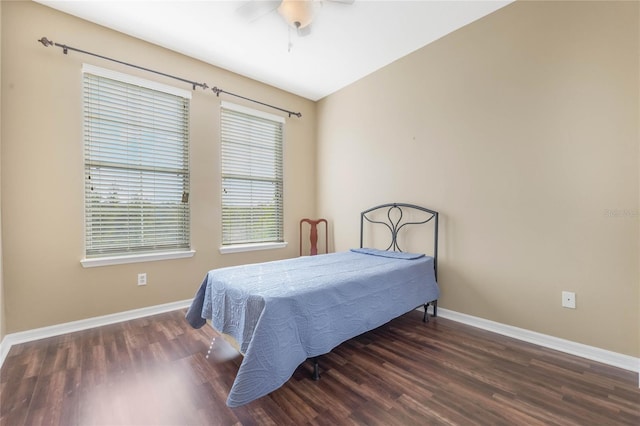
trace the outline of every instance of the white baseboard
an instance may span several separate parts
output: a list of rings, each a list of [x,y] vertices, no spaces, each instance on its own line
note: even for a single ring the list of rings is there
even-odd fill
[[[640,358],[630,356],[594,347],[500,323],[442,308],[438,308],[438,315],[444,318],[531,343],[627,370],[640,373]],[[1,367],[12,345],[18,344],[120,322],[153,315],[185,308],[190,305],[191,299],[185,300],[112,314],[15,333],[7,334],[0,343],[0,367]]]
[[[18,344],[92,328],[163,313],[185,308],[190,305],[191,299],[147,307],[128,311],[91,318],[35,329],[10,334],[6,335],[0,344],[0,367],[1,367],[12,346]]]
[[[10,349],[10,345],[7,341],[7,337],[5,336],[0,343],[0,369]]]
[[[640,373],[640,358],[630,356],[575,342],[500,323],[442,308],[438,308],[438,316],[496,333],[538,345],[544,347],[556,350],[627,370]]]

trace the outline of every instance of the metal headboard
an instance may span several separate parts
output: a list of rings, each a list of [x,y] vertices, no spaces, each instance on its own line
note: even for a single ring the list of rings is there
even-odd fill
[[[389,203],[376,206],[362,212],[361,211],[360,229],[360,248],[363,248],[364,226],[365,220],[370,223],[383,225],[391,232],[391,242],[385,250],[402,251],[398,244],[397,238],[400,230],[407,225],[420,225],[434,220],[434,247],[433,251],[434,263],[434,271],[437,280],[438,231],[438,220],[439,212],[412,204],[400,203]],[[403,208],[408,209],[413,209],[427,213],[427,219],[420,221],[402,221],[403,217]],[[374,220],[367,216],[376,211],[387,209],[387,221]],[[398,215],[396,219],[392,218],[392,212]]]

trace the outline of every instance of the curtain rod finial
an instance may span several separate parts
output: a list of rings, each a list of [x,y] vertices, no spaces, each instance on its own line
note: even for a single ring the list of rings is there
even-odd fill
[[[41,39],[37,40],[38,42],[42,43],[45,47],[52,46],[54,43],[46,38],[47,37],[42,37]]]

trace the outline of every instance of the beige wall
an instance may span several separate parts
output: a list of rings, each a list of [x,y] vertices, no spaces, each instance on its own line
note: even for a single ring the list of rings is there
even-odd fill
[[[2,201],[1,184],[2,180],[1,178],[2,172],[1,174],[2,130],[2,102],[0,101],[0,343],[1,343],[6,333],[5,308],[3,263],[2,250]],[[2,56],[2,33],[0,30],[0,59]],[[0,24],[2,21],[2,16],[3,2],[0,1]],[[1,82],[2,68],[0,63],[0,80]],[[0,100],[2,99],[1,92],[2,94],[2,88],[0,84]]]
[[[315,103],[144,42],[30,2],[3,2],[2,9],[2,193],[2,229],[7,332],[11,333],[70,321],[191,298],[206,272],[216,267],[296,256],[298,252],[298,220],[315,212]],[[85,62],[188,89],[188,85],[73,52],[64,56],[60,48],[46,48],[35,41],[44,36],[54,41],[219,87],[302,113],[303,118],[287,118],[285,146],[285,237],[290,245],[285,249],[239,254],[220,255],[219,130],[219,104],[222,99],[238,102],[232,98],[196,91],[191,102],[191,173],[192,243],[197,255],[190,259],[152,262],[84,269],[80,264],[83,253],[83,164],[81,66]],[[138,272],[148,273],[148,286],[138,287],[135,282]]]
[[[5,334],[105,314],[190,298],[205,272],[214,267],[295,256],[298,249],[298,219],[318,213],[330,219],[331,245],[338,251],[358,244],[358,213],[366,207],[393,200],[420,203],[443,212],[440,280],[445,308],[640,357],[639,225],[640,159],[638,36],[639,7],[635,2],[515,3],[406,57],[316,104],[273,88],[29,2],[1,2],[2,92],[0,171],[2,259],[0,314],[0,338]],[[43,37],[210,84],[303,112],[303,119],[288,119],[285,147],[286,250],[220,256],[217,98],[211,93],[195,92],[192,103],[192,232],[195,257],[191,259],[83,269],[79,262],[83,255],[81,94],[80,67],[85,62],[180,86],[175,82],[71,52],[65,57],[58,48],[45,48],[34,40]],[[560,308],[560,291],[576,291],[578,310]],[[136,273],[148,272],[149,286],[136,287]]]
[[[638,125],[637,141],[638,145],[638,162],[640,165],[640,125]],[[638,326],[637,334],[638,334],[638,352],[640,355],[640,326]],[[639,183],[638,187],[639,193],[639,200],[640,198],[640,166],[638,172],[638,179]],[[638,312],[640,312],[640,291],[638,291]],[[640,21],[640,7],[637,7],[637,17],[639,23]],[[640,227],[638,227],[638,244],[640,247]],[[637,111],[638,113],[637,122],[640,123],[640,106]],[[638,99],[640,99],[640,84],[638,84]],[[638,267],[639,271],[638,275],[640,278],[640,262],[638,262]],[[640,386],[640,374],[639,376],[639,388]],[[638,285],[640,286],[640,282]]]
[[[639,356],[639,121],[639,4],[635,2],[521,2],[512,4],[433,43],[318,102],[318,214],[332,220],[334,248],[340,251],[358,244],[358,212],[382,202],[400,201],[422,204],[442,212],[440,280],[444,308],[634,356]],[[560,307],[562,289],[577,293],[577,310]]]

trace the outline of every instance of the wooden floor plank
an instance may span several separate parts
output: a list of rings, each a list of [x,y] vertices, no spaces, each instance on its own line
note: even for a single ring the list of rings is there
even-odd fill
[[[640,392],[637,374],[439,318],[423,324],[420,312],[411,312],[377,329],[345,342],[320,359],[321,381],[310,379],[311,363],[303,363],[283,387],[249,404],[231,409],[226,406],[226,399],[242,358],[221,360],[207,354],[212,340],[220,337],[208,326],[194,331],[184,320],[184,310],[173,312],[13,346],[0,372],[0,425],[235,425],[401,425],[426,424],[459,425],[640,425]]]

